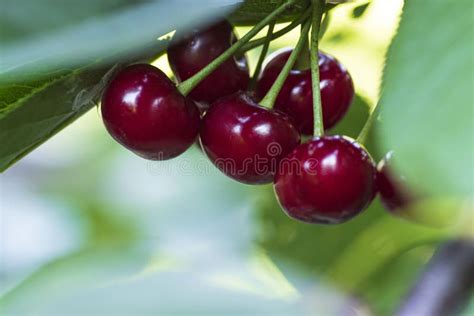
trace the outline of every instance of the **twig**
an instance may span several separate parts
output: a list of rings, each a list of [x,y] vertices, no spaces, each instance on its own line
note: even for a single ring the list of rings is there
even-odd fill
[[[410,292],[407,298],[399,310],[396,314],[398,316],[449,316],[459,314],[468,302],[474,289],[474,240],[456,240],[447,243],[439,248],[431,260],[420,278]]]

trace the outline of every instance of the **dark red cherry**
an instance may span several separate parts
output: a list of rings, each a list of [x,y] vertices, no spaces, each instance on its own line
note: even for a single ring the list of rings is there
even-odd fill
[[[312,140],[297,147],[285,158],[281,162],[275,177],[274,188],[280,204],[285,212],[291,217],[305,222],[316,223],[341,223],[355,216],[367,207],[375,196],[376,169],[373,160],[365,149],[354,140],[343,136],[323,136]]]
[[[178,33],[174,36],[170,47],[168,50],[168,59],[171,67],[178,81],[181,82],[189,78],[206,66],[230,47],[236,40],[236,36],[233,31],[232,25],[226,21],[221,21],[202,30],[196,29],[184,36]],[[246,89],[249,81],[249,71],[246,58],[243,56],[234,56],[226,61],[205,79],[188,95],[196,101],[209,104],[221,97]]]
[[[123,69],[109,84],[102,97],[101,110],[104,123],[108,131],[114,139],[131,151],[144,158],[156,160],[170,159],[179,155],[192,145],[198,133],[200,118],[196,104],[179,93],[174,83],[159,69],[147,64],[136,64]]]
[[[285,115],[279,113],[260,106],[246,94],[238,93],[220,99],[211,105],[203,119],[200,131],[200,138],[203,150],[218,169],[230,177],[238,181],[249,184],[262,184],[272,182],[280,160],[288,154],[300,141],[300,136],[297,130]]]
[[[323,121],[325,129],[329,129],[342,119],[349,107],[354,96],[354,88],[352,80],[347,70],[332,56],[319,52],[320,87],[321,93],[323,116]],[[287,114],[293,118],[296,125],[303,134],[311,135],[313,130],[313,119],[311,79],[311,70],[297,70],[293,69],[288,76],[275,104],[275,108]],[[270,56],[269,60],[260,76],[258,83],[257,92],[258,97],[261,98],[266,94],[274,82],[287,60],[293,49],[283,49]]]
[[[401,175],[393,172],[390,166],[393,160],[393,152],[389,152],[379,163],[377,166],[377,186],[380,197],[383,204],[389,211],[395,212],[409,205],[413,200],[412,195],[408,192],[407,185],[405,178]]]

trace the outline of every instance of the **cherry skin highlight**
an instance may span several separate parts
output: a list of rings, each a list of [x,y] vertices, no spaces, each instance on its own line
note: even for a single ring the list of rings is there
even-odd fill
[[[393,152],[389,152],[379,163],[377,166],[377,185],[381,200],[386,209],[394,213],[410,204],[414,199],[412,195],[408,192],[405,178],[401,175],[393,172],[390,166],[393,159]]]
[[[194,102],[180,94],[175,85],[164,73],[157,68],[147,64],[137,64],[128,67],[119,72],[111,82],[103,93],[101,107],[102,117],[107,130],[114,139],[125,147],[143,158],[154,160],[165,160],[178,156],[192,145],[198,134],[200,118],[198,108]]]
[[[283,161],[275,177],[274,187],[278,200],[286,214],[295,219],[310,223],[317,223],[334,224],[344,222],[358,214],[368,206],[375,196],[376,167],[372,159],[365,149],[354,140],[343,136],[323,136],[314,139],[295,148]]]
[[[174,36],[168,52],[168,57],[169,63],[178,81],[181,82],[193,76],[229,48],[236,40],[236,36],[230,23],[226,21],[221,21],[202,30],[195,29],[188,34],[183,36],[178,33]],[[234,56],[227,60],[193,89],[189,95],[193,99],[198,102],[208,105],[221,97],[232,94],[240,90],[246,90],[249,80],[249,71],[247,61],[244,55],[240,56]]]
[[[285,115],[263,107],[259,105],[250,97],[242,92],[220,99],[211,105],[203,119],[200,131],[200,139],[203,150],[216,167],[228,176],[240,182],[248,184],[263,184],[272,182],[280,160],[284,157],[299,144],[300,140],[299,132]]]
[[[320,86],[323,116],[323,122],[325,129],[329,129],[337,124],[343,117],[347,111],[354,97],[354,88],[352,80],[347,70],[333,57],[319,51]],[[287,114],[294,119],[296,125],[304,135],[312,135],[313,127],[313,106],[311,80],[311,69],[303,70],[292,69],[279,94],[275,104],[275,109],[279,110]],[[287,48],[276,52],[270,56],[258,80],[257,93],[257,98],[263,98],[271,87],[290,55],[292,50]]]

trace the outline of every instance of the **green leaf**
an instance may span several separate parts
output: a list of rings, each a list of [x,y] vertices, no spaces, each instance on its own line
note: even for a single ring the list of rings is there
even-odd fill
[[[79,23],[88,19],[101,17],[127,8],[135,3],[143,3],[143,0],[136,1],[126,0],[117,0],[85,1],[79,2],[71,0],[63,0],[60,6],[55,0],[29,1],[20,2],[9,0],[0,0],[0,5],[2,8],[2,18],[0,21],[0,34],[3,43],[17,41],[39,35],[43,33],[53,31]],[[74,10],[70,10],[73,5]],[[36,14],[32,15],[33,11]]]
[[[373,310],[379,312],[375,315],[392,315],[400,306],[417,280],[425,265],[432,255],[434,250],[433,244],[429,244],[423,245],[414,245],[417,247],[409,248],[388,259],[385,265],[381,266],[374,272],[372,277],[361,285],[358,292],[362,293],[364,299],[370,302]]]
[[[450,233],[448,229],[431,228],[418,225],[393,216],[384,210],[377,198],[369,208],[352,220],[340,225],[318,225],[302,223],[289,218],[282,211],[269,189],[266,195],[261,194],[262,202],[259,214],[262,227],[258,240],[263,248],[269,252],[271,258],[306,271],[315,277],[323,276],[333,285],[368,301],[369,305],[375,307],[378,315],[392,315],[394,308],[410,285],[410,279],[424,264],[438,242],[447,239]],[[390,269],[390,276],[394,283],[384,282],[386,269]],[[408,251],[424,246],[429,252]],[[398,261],[402,255],[404,260]]]
[[[116,63],[136,60],[129,56],[152,56],[166,47],[164,40],[156,48],[156,38],[178,27],[185,29],[200,23],[205,23],[234,8],[238,0],[230,0],[224,6],[214,1],[155,1],[151,2],[122,0],[118,1],[87,1],[78,5],[73,1],[67,0],[58,5],[57,1],[48,0],[40,2],[0,0],[3,18],[0,23],[2,43],[2,57],[0,61],[0,152],[0,171],[4,170],[94,106]],[[186,4],[186,10],[181,9]]]
[[[261,20],[283,3],[281,0],[243,0],[238,7],[238,9],[231,13],[228,18],[233,24],[242,26],[255,24]],[[292,7],[278,17],[277,20],[279,23],[292,21],[293,19],[302,14],[304,10],[308,9],[309,1],[305,0],[298,0]],[[348,2],[347,0],[336,0],[327,2],[326,9],[331,10],[341,3]]]
[[[121,0],[117,2],[109,0],[103,1],[90,1],[77,5],[76,1],[67,0],[58,5],[57,1],[49,0],[42,2],[0,0],[0,6],[5,17],[0,25],[2,42],[2,58],[0,64],[0,77],[7,75],[19,82],[31,80],[34,75],[41,76],[43,72],[65,68],[76,68],[118,52],[129,52],[142,48],[155,39],[177,28],[186,29],[199,24],[204,24],[235,9],[240,0],[228,0],[223,4],[218,1],[165,0],[161,1],[139,1]]]
[[[241,0],[215,1],[135,1],[124,0],[88,1],[78,4],[71,0],[67,0],[58,5],[56,1],[50,0],[39,2],[0,0],[3,17],[0,21],[0,36],[2,40],[2,57],[0,61],[0,153],[0,171],[4,170],[91,108],[95,103],[106,81],[102,79],[110,70],[115,61],[109,59],[118,52],[124,56],[143,50],[158,37],[178,27],[182,29],[205,23],[237,8]],[[275,9],[279,3],[272,1],[253,1],[244,2],[234,17],[243,21],[256,22]],[[281,18],[290,18],[307,5],[302,0]]]
[[[110,158],[101,160],[93,158],[85,163],[80,176],[87,181],[71,181],[63,176],[78,169],[75,165],[56,173],[50,173],[40,181],[48,184],[44,199],[67,201],[67,208],[74,210],[83,223],[84,247],[61,258],[57,258],[46,264],[0,298],[0,314],[5,315],[88,315],[92,314],[157,315],[256,315],[333,315],[347,302],[344,296],[329,290],[314,278],[308,279],[297,271],[287,274],[274,263],[268,255],[254,244],[255,187],[245,186],[222,175],[196,147],[177,158],[168,162],[149,163],[122,149]],[[102,144],[112,141],[106,133],[98,133],[93,139]],[[90,181],[94,176],[102,181]],[[185,199],[182,192],[188,192]]]
[[[474,35],[473,3],[468,1],[453,1],[435,0],[428,3],[421,1],[406,1],[398,32],[389,50],[383,83],[383,94],[380,101],[381,111],[381,119],[377,126],[383,151],[394,150],[398,159],[395,168],[404,174],[410,184],[417,190],[432,196],[472,197],[474,193],[473,186],[474,172],[473,163],[474,159],[473,140],[474,131],[473,122],[473,105],[474,47],[471,42]]]
[[[9,166],[46,140],[58,131],[84,113],[93,106],[105,82],[101,80],[110,68],[106,67],[87,71],[83,70],[71,71],[50,77],[46,80],[37,82],[19,84],[3,85],[0,89],[0,96],[2,100],[0,116],[0,141],[2,145],[0,149],[0,170],[4,170]]]
[[[130,62],[134,60],[148,59],[150,55],[155,55],[166,47],[167,41],[160,41],[151,46],[147,46],[147,50],[137,52],[131,56],[116,56],[117,62],[112,64],[93,63],[89,66],[72,70],[67,69],[48,74],[46,79],[22,83],[0,82],[0,141],[0,171],[4,170],[65,127],[93,107],[97,102],[104,87],[114,71],[122,66],[117,61],[124,60]]]
[[[278,7],[283,2],[278,0],[245,0],[239,7],[237,10],[230,15],[230,20],[234,23],[240,25],[250,25],[255,23],[261,20]],[[305,0],[299,0],[286,12],[279,17],[278,21],[282,22],[289,21],[293,18],[302,13],[302,11],[308,7],[308,2]]]
[[[472,297],[469,303],[467,308],[466,309],[461,315],[462,316],[470,316],[474,314],[474,297]]]

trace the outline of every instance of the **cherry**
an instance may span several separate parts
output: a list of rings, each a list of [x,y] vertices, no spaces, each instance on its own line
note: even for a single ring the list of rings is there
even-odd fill
[[[319,51],[320,86],[323,115],[323,121],[325,129],[329,129],[339,122],[347,111],[351,103],[354,96],[354,88],[352,80],[347,70],[333,57]],[[311,80],[311,69],[303,70],[292,69],[275,103],[275,108],[286,113],[294,119],[296,125],[302,133],[308,135],[312,134],[313,124],[313,108]],[[257,91],[258,98],[263,98],[274,82],[290,55],[292,50],[287,48],[277,52],[268,58],[269,60],[261,74],[258,82]]]
[[[216,167],[228,176],[238,181],[248,184],[263,184],[272,182],[280,160],[288,154],[300,141],[300,136],[297,130],[285,115],[260,106],[248,95],[243,93],[237,93],[220,99],[211,105],[203,119],[200,131],[200,138],[203,150]]]
[[[170,159],[179,155],[192,145],[198,133],[200,118],[196,104],[179,93],[174,83],[159,69],[147,64],[136,64],[123,69],[109,84],[103,95],[101,108],[103,121],[108,131],[114,139],[131,151],[144,158],[156,160]]]
[[[274,188],[280,204],[285,212],[291,217],[305,222],[316,223],[341,223],[355,216],[367,207],[375,196],[375,189],[376,171],[374,162],[366,150],[354,140],[343,136],[323,136],[314,139],[297,147],[285,158],[281,162],[275,177]]]
[[[203,30],[196,29],[184,37],[179,34],[174,35],[170,48],[168,50],[168,57],[169,63],[179,83],[191,77],[206,66],[230,47],[236,40],[236,36],[230,23],[224,20],[210,26]],[[249,81],[249,71],[246,57],[242,56],[234,56],[226,61],[198,85],[193,90],[190,95],[195,101],[202,102],[209,104],[221,97],[246,89]]]
[[[389,152],[379,163],[377,167],[377,185],[381,200],[383,204],[386,208],[394,213],[410,204],[414,199],[412,195],[408,192],[406,180],[402,175],[393,173],[391,167],[390,167],[393,162],[393,152]]]

